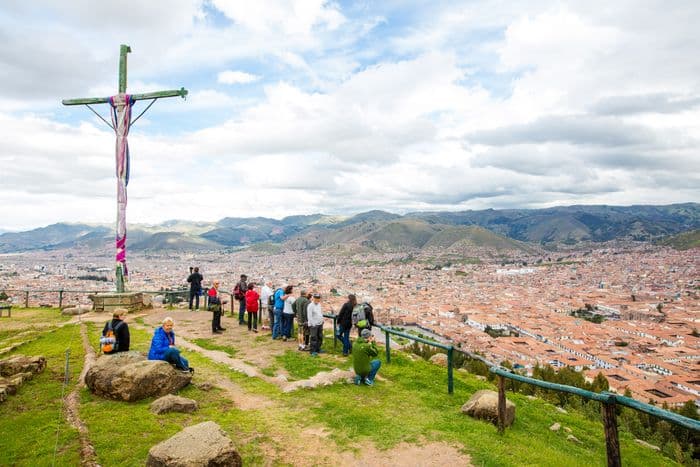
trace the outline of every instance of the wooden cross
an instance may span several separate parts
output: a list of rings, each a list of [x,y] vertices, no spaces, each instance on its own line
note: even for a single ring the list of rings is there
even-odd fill
[[[185,97],[189,92],[185,89],[160,91],[142,94],[126,95],[127,79],[127,54],[131,52],[130,46],[122,44],[120,48],[119,75],[118,92],[117,96],[107,97],[66,99],[62,101],[63,105],[85,105],[114,130],[116,134],[117,211],[116,238],[116,284],[117,292],[121,293],[125,292],[125,282],[128,277],[128,270],[126,266],[126,211],[127,197],[126,188],[129,176],[129,157],[127,136],[130,126],[143,115],[157,99],[171,97]],[[108,102],[112,108],[112,125],[91,108],[90,104],[103,104]],[[148,100],[152,101],[140,115],[131,120],[131,108],[133,103],[141,100]]]

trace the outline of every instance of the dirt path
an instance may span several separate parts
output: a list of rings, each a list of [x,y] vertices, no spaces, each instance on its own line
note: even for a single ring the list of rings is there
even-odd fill
[[[89,432],[87,427],[79,416],[79,407],[80,403],[79,392],[84,385],[84,381],[85,375],[96,359],[95,353],[89,342],[86,325],[81,324],[80,329],[82,343],[85,353],[84,365],[77,384],[65,400],[66,416],[67,420],[79,433],[81,465],[87,467],[97,467],[96,454],[93,446],[89,438]]]

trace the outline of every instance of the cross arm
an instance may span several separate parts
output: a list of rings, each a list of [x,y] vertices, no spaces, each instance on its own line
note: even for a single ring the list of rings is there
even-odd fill
[[[147,100],[171,97],[180,97],[185,98],[189,92],[184,87],[178,90],[171,90],[151,92],[152,93],[135,94],[131,95],[134,100]],[[109,97],[97,97],[95,98],[86,98],[66,99],[62,100],[62,105],[79,105],[100,104],[109,102]]]

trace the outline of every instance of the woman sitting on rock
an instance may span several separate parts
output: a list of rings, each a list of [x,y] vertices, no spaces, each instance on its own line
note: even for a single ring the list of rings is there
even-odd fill
[[[156,328],[150,347],[148,358],[150,360],[161,360],[166,361],[174,365],[180,370],[193,373],[194,369],[190,367],[187,360],[180,354],[180,350],[175,345],[175,334],[173,330],[174,322],[172,318],[166,317],[163,321],[161,327]]]

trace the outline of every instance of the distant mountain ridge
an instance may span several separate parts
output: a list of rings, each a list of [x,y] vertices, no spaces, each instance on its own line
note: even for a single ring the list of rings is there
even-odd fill
[[[619,239],[642,241],[660,241],[664,238],[700,229],[700,203],[685,203],[662,206],[627,206],[581,205],[540,209],[519,209],[448,212],[414,212],[402,215],[376,210],[345,217],[319,214],[290,216],[279,220],[262,217],[240,218],[227,217],[216,222],[196,222],[184,220],[170,220],[157,225],[131,224],[128,235],[130,248],[137,250],[207,250],[243,247],[263,242],[280,245],[285,249],[311,249],[343,244],[379,251],[428,248],[449,248],[457,244],[528,251],[534,245],[576,244],[582,242],[601,242]],[[100,248],[114,242],[113,226],[59,223],[24,232],[7,232],[0,235],[0,253],[58,249],[76,247]]]

